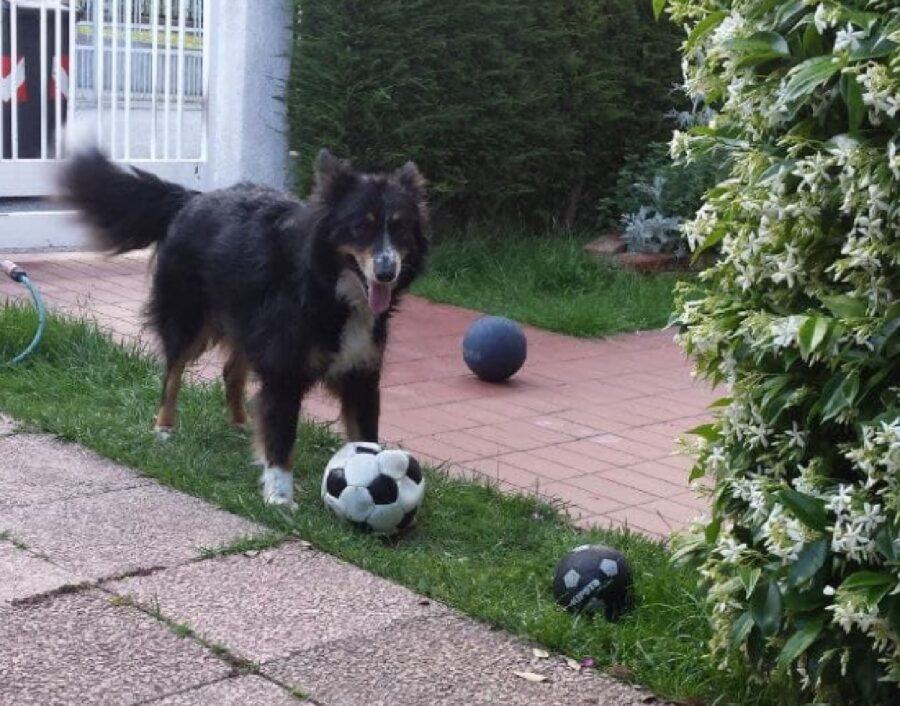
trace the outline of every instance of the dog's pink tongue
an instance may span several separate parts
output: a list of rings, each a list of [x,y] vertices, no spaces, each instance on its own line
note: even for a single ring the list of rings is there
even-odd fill
[[[389,285],[376,282],[370,282],[368,292],[368,302],[371,309],[375,315],[379,315],[383,313],[390,307],[391,299],[391,289]]]

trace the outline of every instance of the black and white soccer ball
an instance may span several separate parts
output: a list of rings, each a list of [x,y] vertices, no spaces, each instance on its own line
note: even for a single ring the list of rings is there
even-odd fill
[[[576,613],[583,612],[587,614],[603,613],[607,619],[614,620],[633,608],[633,594],[632,571],[626,557],[619,551],[600,545],[583,545],[568,553],[557,565],[554,577],[553,588],[556,601],[568,611]]]
[[[361,529],[381,535],[393,535],[412,526],[424,497],[425,483],[421,467],[414,457],[401,450],[383,450],[375,443],[354,442],[347,444],[334,455],[326,467],[322,480],[321,493],[325,505],[339,517],[352,523]]]

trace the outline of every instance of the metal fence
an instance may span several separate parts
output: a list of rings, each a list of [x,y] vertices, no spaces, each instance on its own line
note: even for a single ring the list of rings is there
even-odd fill
[[[21,0],[9,0],[0,4],[7,12],[0,12],[0,56],[11,58],[0,72],[0,161],[49,160],[63,157],[63,125],[72,122],[76,112],[91,113],[99,144],[108,145],[112,158],[133,160],[137,144],[146,141],[150,161],[205,159],[208,133],[209,38],[206,26],[213,0]],[[185,128],[185,105],[191,106],[192,127]],[[197,154],[187,155],[186,144],[197,145]],[[197,121],[197,104],[201,109]]]
[[[157,24],[162,24],[166,20],[158,0],[118,0],[118,7],[116,13],[121,19],[130,16],[131,24],[135,27],[149,28],[155,13]],[[188,32],[197,32],[202,31],[203,23],[203,0],[186,0],[184,7],[185,27]],[[95,18],[98,6],[104,14],[104,20],[108,22],[112,21],[114,1],[106,0],[82,0],[79,4],[79,20],[85,17]],[[180,6],[174,4],[172,10],[173,19],[177,24],[181,15]]]
[[[158,51],[154,53],[151,47],[132,47],[130,55],[131,66],[130,91],[132,99],[149,100],[154,93],[154,60],[157,80],[155,94],[158,98],[166,95],[166,86],[170,97],[177,97],[178,79],[178,61]],[[96,98],[96,46],[79,44],[76,48],[76,69],[75,84],[77,100],[91,100]],[[119,48],[114,62],[112,47],[106,45],[103,49],[103,90],[108,100],[113,96],[120,101],[124,100],[127,80],[125,69],[125,48]],[[184,101],[197,102],[203,99],[203,52],[184,50]],[[114,86],[113,65],[117,68]],[[169,76],[165,80],[167,64]]]

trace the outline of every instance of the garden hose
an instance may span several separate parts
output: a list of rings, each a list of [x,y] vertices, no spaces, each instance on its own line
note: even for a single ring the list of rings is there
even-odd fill
[[[27,359],[35,351],[43,336],[46,325],[47,314],[44,304],[39,292],[32,283],[23,269],[11,261],[5,260],[0,263],[0,269],[14,281],[22,285],[29,291],[38,314],[38,327],[34,337],[26,349],[10,361],[4,364],[3,367],[19,364]]]

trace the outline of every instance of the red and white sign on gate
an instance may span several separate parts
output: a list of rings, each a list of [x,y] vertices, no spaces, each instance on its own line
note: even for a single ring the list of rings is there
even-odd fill
[[[10,102],[12,98],[12,91],[17,90],[17,102],[26,102],[28,99],[28,92],[26,79],[25,62],[25,56],[20,54],[16,63],[15,71],[12,70],[11,61],[11,57],[7,55],[0,57],[0,102]]]
[[[63,99],[68,99],[69,95],[69,55],[65,54],[60,57],[58,61],[54,61],[50,78],[49,85],[50,100],[56,100],[56,86],[58,80],[60,94]]]

